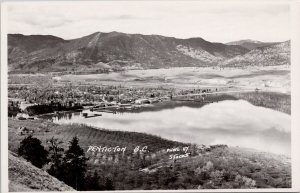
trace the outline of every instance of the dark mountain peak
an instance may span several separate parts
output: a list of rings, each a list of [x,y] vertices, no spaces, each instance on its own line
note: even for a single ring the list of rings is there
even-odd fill
[[[113,32],[109,32],[109,34],[114,35],[122,35],[126,34],[121,32],[115,31],[111,31]]]
[[[185,40],[194,41],[198,41],[205,42],[209,42],[200,37],[191,37],[193,38],[188,38]]]
[[[15,34],[8,34],[8,37],[25,37],[25,35],[17,33]]]
[[[18,38],[31,40],[31,41],[35,39],[38,40],[46,40],[67,41],[62,38],[56,36],[50,35],[31,35],[15,34],[8,34],[8,38]]]
[[[83,39],[91,38],[99,35],[103,33],[101,32],[94,32],[94,33],[80,37],[79,38],[69,39],[69,41],[74,41],[78,40]]]
[[[135,35],[137,34],[128,34],[120,32],[114,31],[111,32],[103,33],[104,36],[109,37],[120,37],[118,36],[126,37],[130,37]]]
[[[88,36],[97,36],[102,34],[102,32],[98,31],[99,32],[95,32],[89,35]],[[86,37],[87,37],[87,36],[83,36]]]
[[[51,35],[33,35],[13,34],[8,34],[8,55],[9,61],[18,61],[19,59],[29,55],[30,53],[47,48],[53,48],[68,42],[62,38]]]

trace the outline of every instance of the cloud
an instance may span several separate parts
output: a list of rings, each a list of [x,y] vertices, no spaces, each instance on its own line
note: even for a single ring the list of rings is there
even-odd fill
[[[122,15],[118,15],[103,17],[97,17],[97,19],[104,20],[141,20],[154,19],[158,19],[153,17],[152,18],[150,17],[146,17],[140,16],[129,14],[124,14]]]
[[[35,18],[28,18],[24,19],[24,22],[28,25],[36,26],[40,26],[42,28],[51,28],[60,27],[66,24],[69,24],[75,21],[67,19],[58,17],[37,17]]]
[[[264,41],[283,41],[290,38],[290,34],[289,8],[288,4],[236,4],[206,3],[193,1],[185,2],[160,2],[156,1],[152,2],[148,1],[141,2],[131,1],[127,2],[123,1],[113,2],[103,1],[101,2],[60,2],[53,3],[49,2],[33,2],[24,4],[19,2],[12,3],[8,3],[8,33],[38,34],[49,34],[58,36],[67,39],[77,38],[98,31],[106,32],[113,31],[118,31],[128,33],[156,34],[181,38],[201,37],[210,41],[221,42],[225,42],[234,41],[240,39],[254,39]]]

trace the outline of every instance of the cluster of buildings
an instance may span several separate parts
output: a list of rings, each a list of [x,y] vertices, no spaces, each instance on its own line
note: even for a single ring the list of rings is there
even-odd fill
[[[201,93],[207,93],[217,91],[217,89],[209,88],[194,88],[180,89],[157,87],[154,88],[140,87],[133,88],[133,87],[94,85],[60,85],[50,86],[46,88],[43,88],[31,85],[25,86],[24,85],[20,86],[15,85],[13,86],[9,86],[9,98],[23,100],[23,102],[11,102],[10,105],[26,107],[36,105],[44,105],[53,107],[56,109],[72,109],[85,106],[92,106],[104,108],[110,106],[116,106],[122,108],[129,107],[134,104],[139,105],[157,103],[165,100],[169,100],[177,96]]]

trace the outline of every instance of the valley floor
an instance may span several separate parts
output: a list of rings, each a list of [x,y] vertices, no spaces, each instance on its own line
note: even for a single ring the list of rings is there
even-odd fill
[[[58,76],[61,81],[72,82],[79,82],[93,84],[102,83],[100,84],[117,85],[127,84],[125,86],[139,87],[164,86],[172,88],[197,88],[206,87],[231,88],[236,88],[240,90],[252,90],[259,89],[265,91],[273,91],[285,93],[290,93],[290,66],[282,65],[284,66],[265,66],[261,67],[257,66],[252,66],[241,68],[204,67],[200,68],[194,67],[172,68],[164,69],[131,70],[120,72],[114,72],[106,74],[69,75]]]

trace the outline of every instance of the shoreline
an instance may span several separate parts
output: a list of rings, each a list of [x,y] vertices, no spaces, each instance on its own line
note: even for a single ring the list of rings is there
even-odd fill
[[[110,110],[117,113],[139,113],[144,112],[159,111],[165,109],[172,109],[178,107],[185,106],[195,108],[200,108],[204,105],[225,100],[245,100],[255,105],[256,106],[260,106],[283,112],[290,115],[290,102],[286,104],[285,110],[278,110],[278,107],[274,106],[264,105],[255,104],[255,97],[251,99],[251,95],[263,95],[274,94],[280,97],[285,98],[285,100],[290,100],[291,95],[290,94],[275,92],[268,92],[261,91],[257,92],[235,93],[219,95],[221,94],[212,94],[210,99],[206,99],[206,101],[184,100],[166,100],[155,103],[137,106],[139,107],[135,109],[117,108],[110,108],[112,107],[103,108],[103,112],[104,111]],[[89,109],[93,106],[83,106],[83,109],[73,110],[66,110],[49,113],[37,114],[32,116],[38,118],[44,116],[53,116],[61,114],[78,112],[82,112],[84,110]],[[216,97],[219,96],[219,99]]]

